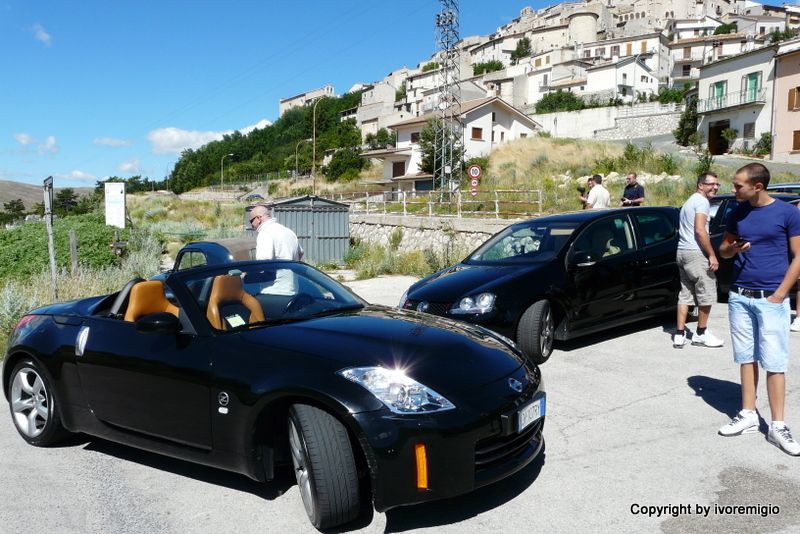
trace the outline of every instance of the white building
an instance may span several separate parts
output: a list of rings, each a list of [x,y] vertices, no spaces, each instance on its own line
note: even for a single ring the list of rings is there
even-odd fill
[[[776,45],[756,49],[703,65],[699,68],[698,99],[697,111],[699,116],[698,129],[706,140],[709,151],[713,154],[724,153],[728,146],[721,133],[729,128],[737,131],[737,137],[731,148],[751,147],[762,134],[771,132],[772,92]]]
[[[639,96],[648,97],[653,94],[657,94],[659,89],[659,80],[641,57],[635,56],[586,68],[586,79],[584,96],[596,98],[600,100],[607,100],[611,98],[620,98],[625,101],[635,101]]]
[[[465,159],[488,155],[496,145],[532,135],[540,126],[533,120],[498,97],[489,97],[463,102],[461,106],[461,114],[464,125],[463,140]],[[433,189],[433,176],[420,171],[422,153],[419,143],[422,130],[430,119],[434,118],[435,114],[430,113],[394,124],[390,128],[397,133],[397,144],[396,148],[367,151],[361,154],[365,157],[380,159],[384,162],[384,181],[392,184],[393,190],[421,191]]]
[[[699,78],[699,69],[701,65],[748,51],[764,45],[764,37],[756,37],[742,33],[731,33],[733,34],[712,35],[675,40],[669,44],[673,67],[671,77],[673,86],[680,88],[686,83],[694,84]]]
[[[279,104],[279,116],[281,116],[287,111],[296,107],[302,107],[319,99],[325,97],[334,97],[334,88],[331,84],[326,86],[308,91],[285,99],[280,99]]]

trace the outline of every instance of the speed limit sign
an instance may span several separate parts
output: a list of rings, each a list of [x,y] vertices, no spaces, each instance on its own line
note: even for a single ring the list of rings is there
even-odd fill
[[[480,166],[478,165],[471,165],[468,169],[468,175],[473,179],[478,179],[480,178],[482,174],[482,170]]]

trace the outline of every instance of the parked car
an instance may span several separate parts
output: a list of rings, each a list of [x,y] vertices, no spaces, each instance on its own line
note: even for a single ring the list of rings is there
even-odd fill
[[[718,251],[723,239],[728,218],[730,214],[738,204],[735,195],[731,194],[718,195],[711,199],[711,219],[709,223],[709,235],[714,249]],[[718,256],[719,268],[716,273],[717,281],[718,301],[726,302],[732,278],[733,264],[733,258],[727,259]],[[770,195],[777,199],[797,205],[800,200],[800,194],[785,193],[770,191]]]
[[[247,196],[243,199],[247,202],[255,202],[264,200],[263,196],[259,194],[251,194]]]
[[[185,245],[177,253],[175,262],[171,270],[160,273],[151,279],[157,280],[165,280],[170,273],[181,271],[192,268],[224,264],[255,259],[256,243],[256,238],[224,238],[226,239],[211,240],[192,242]]]
[[[675,309],[679,282],[676,261],[678,210],[670,207],[642,207],[607,210],[591,210],[539,218],[511,225],[491,238],[461,262],[425,278],[411,286],[400,302],[401,307],[462,320],[484,326],[516,341],[528,357],[536,363],[544,363],[551,354],[554,339],[565,340],[617,326]]]
[[[768,185],[767,190],[772,194],[773,192],[778,193],[778,192],[796,194],[800,194],[800,183],[794,182],[796,183],[776,183]]]
[[[369,305],[324,274],[301,262],[255,261],[178,270],[164,280],[131,281],[117,293],[42,307],[25,315],[14,329],[2,370],[2,384],[16,429],[24,440],[35,446],[53,445],[69,430],[239,473],[259,481],[272,480],[280,466],[293,467],[306,513],[319,530],[343,524],[357,517],[360,507],[373,503],[377,511],[458,495],[510,476],[531,462],[542,451],[546,396],[539,368],[506,339],[480,327],[395,308]],[[274,280],[287,275],[307,290],[291,294],[274,294]],[[169,288],[176,302],[165,298],[165,286]]]

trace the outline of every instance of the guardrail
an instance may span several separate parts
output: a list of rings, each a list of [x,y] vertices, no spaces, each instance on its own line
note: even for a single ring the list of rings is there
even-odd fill
[[[539,190],[507,190],[479,191],[474,195],[468,191],[454,190],[456,191],[394,191],[339,193],[333,195],[335,201],[349,204],[351,213],[399,214],[404,216],[441,217],[492,217],[497,219],[541,215],[543,203],[543,192]]]

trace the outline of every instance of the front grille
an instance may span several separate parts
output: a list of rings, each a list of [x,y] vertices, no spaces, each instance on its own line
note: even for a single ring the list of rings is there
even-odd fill
[[[451,303],[429,302],[427,307],[424,312],[432,315],[443,316],[447,316],[447,311],[451,308]],[[418,306],[423,301],[417,300],[409,300],[405,303],[404,308],[419,311]]]
[[[541,430],[544,418],[540,418],[521,433],[504,436],[494,436],[482,440],[476,443],[475,452],[475,467],[476,473],[499,465],[525,451]]]

